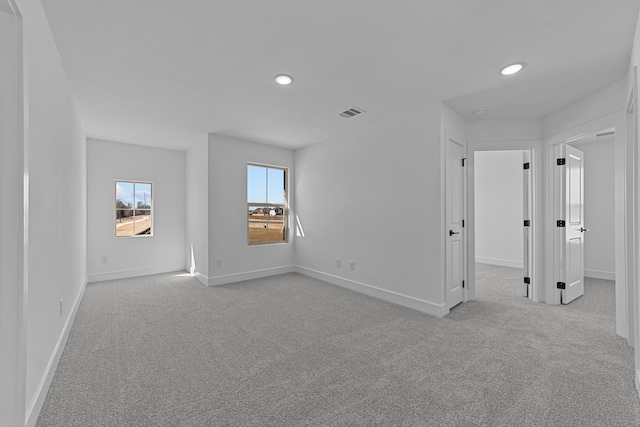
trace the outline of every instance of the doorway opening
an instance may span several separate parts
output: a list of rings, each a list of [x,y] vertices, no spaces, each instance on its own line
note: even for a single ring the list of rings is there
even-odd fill
[[[476,298],[483,299],[533,297],[532,278],[532,246],[533,242],[532,229],[532,183],[531,150],[508,149],[504,150],[476,151],[474,155],[474,185],[475,259],[471,260],[474,268]]]
[[[586,288],[586,292],[595,292],[597,288],[602,296],[598,299],[602,302],[601,311],[615,313],[615,208],[615,170],[614,159],[615,139],[615,128],[607,128],[585,136],[569,143],[567,149],[571,147],[582,152],[584,160],[584,223],[582,227],[584,259],[582,269]],[[567,224],[567,229],[572,228]]]
[[[611,323],[611,331],[625,337],[626,321],[626,309],[623,296],[626,292],[626,278],[624,272],[624,224],[625,176],[625,164],[624,139],[615,133],[618,120],[601,120],[599,125],[594,125],[553,137],[549,143],[549,163],[552,168],[549,174],[549,224],[548,235],[550,244],[548,278],[545,291],[547,304],[564,304],[572,310],[580,310],[592,315],[602,316],[602,321]],[[574,186],[582,174],[582,184]]]

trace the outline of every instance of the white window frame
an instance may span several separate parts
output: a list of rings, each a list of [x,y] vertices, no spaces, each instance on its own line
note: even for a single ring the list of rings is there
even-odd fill
[[[245,175],[247,178],[247,184],[245,187],[247,203],[246,209],[247,214],[249,211],[251,206],[257,206],[271,208],[283,208],[283,225],[284,239],[276,241],[254,242],[250,242],[250,236],[249,229],[250,227],[249,216],[247,215],[247,245],[252,246],[256,246],[280,244],[285,244],[289,242],[289,210],[288,206],[289,192],[289,168],[281,166],[258,163],[252,162],[248,162],[245,171]],[[284,172],[284,203],[282,204],[262,202],[250,202],[248,199],[248,169],[250,166],[261,167],[268,169],[276,169]],[[264,184],[268,190],[268,171],[267,173],[267,180]]]
[[[115,179],[113,186],[113,214],[114,238],[150,238],[154,236],[154,226],[155,220],[154,205],[155,201],[154,190],[154,182],[150,181],[146,181],[126,179]],[[132,183],[134,186],[134,205],[135,203],[135,184],[149,184],[151,187],[151,200],[150,209],[136,209],[135,206],[133,208],[129,209],[118,208],[117,203],[117,184],[122,182],[127,183]],[[129,210],[133,211],[140,210],[150,210],[151,220],[151,225],[149,234],[139,234],[120,236],[117,235],[117,210]]]

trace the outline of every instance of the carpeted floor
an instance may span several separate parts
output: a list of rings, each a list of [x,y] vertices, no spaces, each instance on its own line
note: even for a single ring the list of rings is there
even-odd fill
[[[89,284],[38,421],[37,427],[76,426],[474,426],[640,426],[640,405],[633,381],[633,353],[624,340],[614,335],[613,282],[587,281],[585,296],[568,306],[535,305],[519,295],[520,271],[478,264],[478,300],[458,306],[442,320],[294,273],[213,288],[208,288],[178,273]]]

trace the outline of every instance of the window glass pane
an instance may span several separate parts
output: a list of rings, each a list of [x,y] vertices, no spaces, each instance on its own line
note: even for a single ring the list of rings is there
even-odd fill
[[[135,209],[151,209],[151,183],[135,183]]]
[[[140,210],[136,209],[134,219],[135,217],[134,230],[135,235],[146,235],[151,234],[151,228],[152,224],[151,215],[151,210]]]
[[[268,215],[269,209],[261,206],[250,205],[248,208],[248,233],[249,243],[259,243],[266,242],[267,240]]]
[[[268,217],[267,232],[266,240],[269,242],[280,242],[285,240],[284,235],[285,216],[282,214],[284,209],[280,208],[272,208],[270,212]]]
[[[284,190],[285,188],[284,184],[285,174],[284,170],[278,169],[268,168],[268,187],[267,191],[268,203],[285,204]]]
[[[249,244],[273,243],[278,242],[286,242],[287,224],[286,204],[287,200],[286,187],[286,169],[265,166],[249,165],[247,167],[247,196],[248,236]]]
[[[263,167],[248,165],[247,172],[247,202],[266,202],[266,185],[267,169]]]
[[[116,231],[116,236],[130,236],[134,235],[133,211],[129,210],[116,210],[116,225],[115,223]]]
[[[116,208],[134,208],[134,183],[130,182],[116,182]]]
[[[116,237],[143,235],[152,235],[152,222],[151,218],[152,212],[151,208],[152,204],[152,183],[125,181],[115,181],[115,233]]]

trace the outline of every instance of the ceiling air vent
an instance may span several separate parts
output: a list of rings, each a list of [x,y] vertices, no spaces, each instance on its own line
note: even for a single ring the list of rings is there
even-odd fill
[[[339,114],[340,117],[346,118],[350,118],[360,114],[364,112],[365,111],[356,107],[353,107],[340,113]]]
[[[613,129],[609,130],[608,130],[600,132],[595,134],[596,137],[601,137],[613,135],[615,134],[615,130]]]

